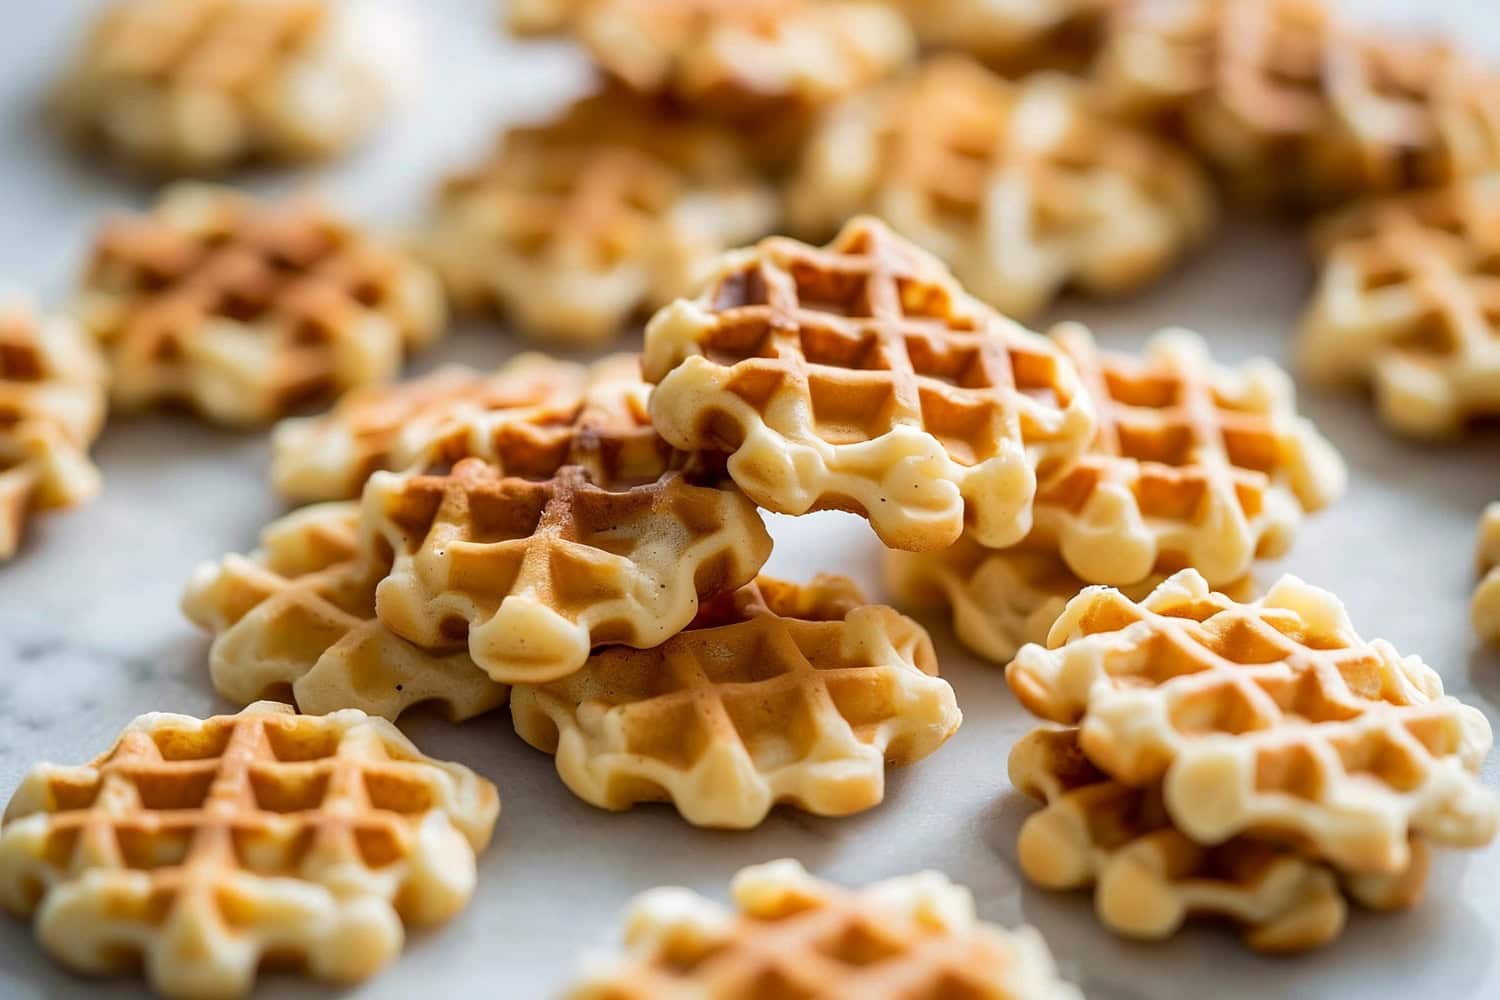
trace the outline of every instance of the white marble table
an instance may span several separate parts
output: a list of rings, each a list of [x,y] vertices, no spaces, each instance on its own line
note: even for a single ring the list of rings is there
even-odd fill
[[[447,928],[413,938],[404,957],[358,993],[394,999],[419,992],[533,998],[554,992],[580,949],[610,941],[618,908],[636,891],[665,882],[722,895],[729,875],[744,864],[792,854],[826,877],[859,882],[932,866],[973,887],[984,916],[1004,924],[1033,923],[1045,933],[1067,972],[1095,998],[1500,996],[1500,848],[1439,856],[1426,903],[1404,916],[1355,915],[1343,939],[1319,955],[1277,960],[1249,955],[1223,927],[1194,927],[1166,945],[1121,942],[1097,926],[1086,895],[1056,895],[1027,888],[1015,866],[1015,834],[1029,807],[1007,786],[1005,752],[1030,723],[1005,689],[999,671],[964,654],[942,621],[931,621],[946,674],[956,686],[967,721],[951,743],[930,760],[891,776],[886,804],[860,817],[831,821],[780,810],[753,834],[694,831],[665,806],[607,815],[574,799],[556,778],[550,759],[520,742],[502,713],[455,728],[432,716],[413,716],[402,725],[430,754],[462,760],[497,783],[505,807],[471,907]],[[265,485],[267,442],[164,416],[113,422],[96,450],[107,484],[97,503],[38,523],[20,558],[0,570],[0,793],[7,797],[32,761],[82,762],[102,750],[133,715],[158,708],[202,715],[231,708],[214,696],[204,666],[207,643],[176,610],[181,586],[197,561],[251,546],[260,526],[283,508]],[[1480,650],[1466,622],[1475,518],[1484,502],[1500,496],[1500,438],[1493,433],[1450,448],[1403,444],[1381,431],[1361,399],[1306,392],[1305,407],[1348,458],[1352,488],[1335,510],[1311,520],[1285,568],[1343,594],[1360,629],[1425,655],[1454,692],[1500,720],[1500,653]],[[357,213],[393,224],[413,215],[434,172],[479,150],[502,120],[542,114],[587,79],[580,60],[563,44],[511,45],[495,38],[490,0],[410,0],[424,18],[430,61],[424,101],[359,156],[316,180]],[[145,203],[146,188],[68,160],[37,116],[37,94],[91,3],[55,0],[7,5],[8,29],[0,35],[0,275],[60,302],[99,211]],[[1288,333],[1311,278],[1295,232],[1236,222],[1204,254],[1160,287],[1123,305],[1062,304],[1054,315],[1089,320],[1108,344],[1131,345],[1162,324],[1200,328],[1222,358],[1289,356]],[[800,579],[821,568],[850,572],[878,592],[876,541],[861,522],[836,514],[774,521],[774,571]],[[0,997],[142,996],[136,981],[96,984],[65,974],[36,949],[24,922],[0,916]],[[1381,14],[1441,16],[1476,39],[1500,41],[1500,10],[1486,2],[1434,4],[1395,0],[1361,5]],[[489,366],[517,348],[504,330],[474,324],[420,364],[459,359]],[[261,996],[326,996],[292,977],[267,977]],[[304,178],[262,175],[251,182],[266,189],[296,185]],[[1485,773],[1496,784],[1500,755]]]

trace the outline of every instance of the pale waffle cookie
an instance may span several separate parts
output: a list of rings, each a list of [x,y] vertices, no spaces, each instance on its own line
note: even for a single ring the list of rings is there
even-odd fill
[[[914,40],[903,16],[881,4],[811,0],[590,0],[573,17],[571,27],[600,67],[633,90],[668,95],[684,104],[734,115],[792,113],[815,107],[866,86],[907,62],[914,53]]]
[[[115,0],[98,16],[56,90],[54,107],[67,131],[139,166],[167,173],[199,173],[224,170],[250,161],[325,159],[339,153],[369,133],[412,82],[417,57],[408,20],[386,4],[343,0]]]
[[[564,995],[569,1000],[757,1000],[774,996],[815,1000],[908,1000],[919,997],[983,1000],[1081,1000],[1082,993],[1061,978],[1044,939],[1030,926],[1010,931],[978,920],[972,893],[933,870],[889,879],[858,889],[846,889],[814,878],[796,860],[784,859],[742,869],[731,882],[733,911],[682,887],[655,888],[635,898],[624,916],[623,948],[618,955],[595,955]]]
[[[1100,351],[1086,328],[1066,323],[1052,331],[1053,340],[1075,364],[1096,415],[1098,429],[1089,452],[1037,491],[1030,548],[1060,553],[1072,572],[1089,583],[1136,584],[1153,574],[1193,567],[1217,587],[1244,577],[1255,558],[1280,556],[1289,549],[1305,512],[1319,510],[1343,493],[1347,471],[1338,453],[1297,410],[1290,377],[1268,360],[1252,360],[1233,369],[1214,363],[1201,337],[1181,329],[1157,334],[1140,358]]]
[[[425,243],[457,304],[467,309],[496,308],[514,315],[521,332],[540,340],[589,344],[615,338],[632,318],[685,292],[705,275],[720,252],[774,230],[781,211],[775,187],[755,173],[745,140],[727,128],[669,110],[662,104],[613,90],[577,102],[552,122],[508,131],[483,163],[446,181],[437,194],[435,216]]]
[[[240,426],[266,423],[307,401],[328,397],[355,386],[389,379],[398,371],[404,350],[429,344],[444,328],[446,307],[438,280],[411,257],[382,245],[311,199],[264,204],[227,188],[182,183],[168,189],[150,215],[112,219],[98,234],[75,308],[81,321],[103,346],[113,368],[113,401],[127,410],[166,402],[190,406],[213,421]]]
[[[377,972],[401,950],[405,927],[440,923],[465,907],[476,882],[476,854],[487,845],[500,807],[495,787],[461,765],[428,759],[389,722],[349,710],[319,717],[294,714],[290,706],[261,701],[238,714],[204,720],[166,713],[144,714],[127,726],[112,749],[86,766],[35,766],[11,799],[0,834],[0,903],[19,915],[33,917],[38,939],[61,963],[90,975],[120,975],[142,965],[152,988],[169,997],[236,997],[251,991],[259,965],[294,964],[324,982],[354,982]]]
[[[591,372],[580,402],[550,421],[514,420],[503,410],[435,422],[425,460],[401,473],[376,472],[364,487],[362,516],[370,548],[394,553],[393,569],[377,588],[379,618],[400,635],[430,649],[466,643],[475,661],[498,683],[547,682],[581,669],[592,647],[610,642],[646,648],[663,642],[691,622],[701,598],[729,591],[751,581],[770,554],[771,540],[754,505],[727,482],[712,460],[675,452],[653,431],[637,367],[619,356],[600,363]]]
[[[1188,140],[1225,174],[1240,195],[1251,200],[1315,205],[1446,181],[1500,166],[1500,78],[1451,46],[1392,32],[1384,35],[1352,29],[1322,0],[1145,0],[1124,5],[1095,68],[1101,96],[1125,114],[1157,119]]]
[[[1405,435],[1432,437],[1458,434],[1472,421],[1500,418],[1500,172],[1433,190],[1357,206],[1322,223],[1313,240],[1323,264],[1320,281],[1302,322],[1301,361],[1306,373],[1324,381],[1369,382],[1382,420]]]
[[[572,436],[571,422],[588,403],[591,388],[638,394],[643,408],[647,388],[639,377],[638,359],[621,354],[591,367],[532,353],[517,356],[489,374],[453,364],[401,384],[364,387],[347,393],[331,411],[314,417],[288,418],[277,425],[273,435],[272,482],[284,496],[306,501],[358,498],[371,472],[384,469],[399,470],[422,461],[497,454],[496,439],[506,436],[529,437],[540,446]]]
[[[1025,319],[1042,310],[1068,285],[1101,295],[1128,293],[1159,275],[1205,234],[1214,212],[1208,179],[1188,157],[1144,130],[1117,124],[1091,109],[1085,86],[1063,75],[1039,74],[1020,82],[1007,81],[962,56],[937,57],[913,73],[856,96],[831,111],[811,138],[789,192],[789,218],[799,231],[822,238],[859,212],[872,212],[949,264],[968,290],[1007,315]]]
[[[947,549],[917,553],[889,550],[884,554],[884,580],[901,607],[949,611],[956,636],[972,653],[999,664],[1007,664],[1026,643],[1043,643],[1067,602],[1087,586],[1056,554],[1022,547],[989,550],[966,536]],[[1125,589],[1128,597],[1142,598],[1165,578],[1155,574]],[[1248,575],[1220,589],[1235,598],[1248,598],[1254,585]]]
[[[350,707],[393,720],[412,706],[435,703],[455,722],[504,706],[508,691],[479,670],[464,650],[426,650],[394,635],[375,616],[375,588],[388,567],[358,558],[359,509],[356,503],[329,503],[305,508],[270,524],[261,534],[261,548],[247,556],[234,555],[198,567],[184,592],[183,609],[189,618],[215,635],[209,658],[211,677],[218,693],[238,704],[289,695],[303,712],[320,714]]]
[[[1480,635],[1490,641],[1500,643],[1500,501],[1486,507],[1480,521],[1477,563],[1481,579],[1474,593],[1471,607],[1474,624]]]
[[[778,236],[726,256],[698,300],[679,300],[656,315],[647,328],[642,370],[656,386],[650,404],[655,427],[676,448],[728,451],[728,472],[753,500],[772,511],[797,515],[816,509],[843,509],[866,516],[887,546],[912,550],[940,549],[957,539],[966,522],[978,541],[996,546],[1014,543],[1028,533],[1037,483],[1059,473],[1081,453],[1095,429],[1091,410],[1073,366],[1051,342],[1004,318],[963,291],[937,260],[871,218],[857,218],[822,250]]]
[[[1048,889],[1094,888],[1094,905],[1101,922],[1120,935],[1151,940],[1170,938],[1192,917],[1219,917],[1237,923],[1248,946],[1262,952],[1295,952],[1321,947],[1342,933],[1347,909],[1338,872],[1285,846],[1240,835],[1210,848],[1198,845],[1171,824],[1158,786],[1136,788],[1114,781],[1090,763],[1079,746],[1077,730],[1036,729],[1013,745],[1009,758],[1010,781],[1020,791],[1045,805],[1022,825],[1018,846],[1020,866],[1030,880]],[[1407,908],[1420,900],[1429,868],[1426,844],[1415,840],[1407,867],[1390,875],[1350,877],[1343,886],[1362,906],[1385,910]]]
[[[604,809],[623,810],[639,802],[669,801],[694,825],[743,829],[759,825],[776,803],[786,803],[816,814],[842,816],[868,809],[883,801],[885,767],[911,763],[936,751],[957,729],[962,719],[951,687],[939,677],[930,639],[921,627],[887,607],[868,605],[850,580],[830,576],[802,585],[765,579],[706,605],[695,624],[650,650],[607,647],[594,653],[584,670],[548,685],[516,687],[511,709],[517,732],[534,747],[554,754],[562,779],[580,798]]]
[[[1110,13],[1127,0],[893,0],[893,4],[906,15],[923,45],[938,50],[954,50],[970,53],[1011,74],[1043,68],[1081,70],[1090,63],[1101,43]]]
[[[1028,645],[1006,669],[1007,682],[1026,708],[1046,720],[1080,727],[1082,747],[1093,762],[1113,778],[1136,787],[1159,782],[1174,826],[1198,843],[1214,846],[1244,832],[1287,840],[1313,856],[1355,872],[1395,873],[1409,866],[1409,837],[1449,846],[1478,847],[1495,837],[1500,805],[1476,775],[1493,739],[1482,712],[1445,695],[1438,674],[1415,656],[1402,658],[1385,640],[1362,641],[1335,596],[1287,575],[1256,602],[1238,603],[1212,591],[1198,573],[1184,569],[1137,603],[1108,588],[1092,587],[1071,601],[1049,634],[1047,646]]]
[[[99,473],[88,457],[88,449],[104,425],[106,372],[93,344],[77,326],[64,317],[41,317],[30,302],[19,295],[0,293],[0,563],[13,557],[20,546],[26,522],[35,510],[70,507],[94,497],[99,488]]]

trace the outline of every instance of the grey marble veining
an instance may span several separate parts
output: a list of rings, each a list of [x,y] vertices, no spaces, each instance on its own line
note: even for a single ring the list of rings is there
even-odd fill
[[[1425,904],[1403,916],[1355,915],[1343,939],[1320,954],[1278,961],[1247,954],[1223,927],[1193,927],[1163,946],[1123,943],[1097,926],[1087,896],[1043,893],[1025,886],[1015,868],[1015,834],[1030,808],[1007,787],[1004,755],[1030,722],[1005,690],[999,671],[964,654],[942,621],[931,621],[946,675],[954,682],[967,721],[950,744],[929,760],[891,775],[886,804],[861,816],[833,821],[780,810],[753,834],[694,831],[663,806],[607,815],[574,799],[557,779],[549,759],[520,743],[502,713],[455,727],[420,713],[402,725],[429,754],[463,760],[499,785],[504,809],[471,907],[447,928],[414,936],[400,961],[356,992],[363,997],[407,997],[420,991],[530,998],[553,992],[581,949],[609,942],[619,908],[634,893],[657,883],[687,884],[719,897],[740,865],[791,854],[832,879],[860,882],[935,866],[972,887],[987,919],[1036,925],[1090,996],[1107,1000],[1196,1000],[1201,997],[1500,996],[1500,849],[1440,855]],[[95,453],[106,475],[105,495],[86,508],[38,520],[22,555],[0,573],[0,796],[7,796],[33,761],[82,762],[102,750],[133,715],[156,708],[199,714],[230,709],[213,695],[204,666],[207,645],[176,609],[182,584],[197,561],[250,548],[261,525],[284,508],[265,485],[265,437],[230,434],[167,415],[113,422]],[[1330,512],[1310,520],[1291,557],[1259,574],[1266,582],[1284,567],[1342,594],[1359,628],[1425,655],[1451,688],[1500,722],[1500,654],[1479,649],[1466,620],[1475,518],[1484,502],[1500,496],[1500,440],[1493,433],[1450,448],[1403,444],[1382,431],[1359,398],[1306,392],[1304,406],[1342,450],[1352,471],[1349,495]],[[495,38],[489,0],[410,0],[423,16],[431,71],[422,102],[354,159],[316,180],[357,213],[394,224],[412,217],[434,172],[485,147],[500,120],[541,115],[587,78],[565,45],[511,46]],[[62,154],[35,116],[36,93],[92,3],[15,4],[0,42],[0,278],[21,282],[55,304],[67,289],[94,218],[104,209],[142,205],[150,192],[138,183],[79,165]],[[1202,329],[1221,358],[1289,357],[1288,332],[1312,278],[1295,232],[1233,222],[1214,244],[1160,287],[1120,305],[1064,303],[1054,316],[1088,320],[1108,345],[1133,345],[1161,324]],[[775,572],[801,579],[822,568],[850,572],[878,593],[878,546],[863,523],[837,514],[772,521]],[[64,973],[37,950],[22,921],[0,917],[0,997],[143,996],[137,982],[91,983]],[[1354,5],[1379,15],[1438,14],[1486,43],[1500,38],[1500,9],[1478,2],[1427,11],[1411,0]],[[517,349],[515,340],[496,329],[473,324],[418,366],[459,359],[489,366]],[[267,977],[261,996],[329,995],[289,977]],[[309,178],[274,174],[250,179],[260,188],[287,188]]]

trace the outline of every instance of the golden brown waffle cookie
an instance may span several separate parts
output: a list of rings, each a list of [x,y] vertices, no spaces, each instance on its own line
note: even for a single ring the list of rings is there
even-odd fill
[[[400,952],[404,925],[423,926],[446,920],[465,906],[476,881],[476,854],[487,845],[500,806],[494,786],[462,766],[428,759],[390,723],[350,709],[322,717],[296,715],[289,706],[261,701],[238,714],[204,720],[165,713],[143,714],[125,729],[112,749],[86,766],[39,765],[27,776],[10,802],[0,834],[0,902],[20,916],[34,916],[37,937],[63,964],[90,974],[121,974],[140,964],[154,989],[169,997],[233,997],[248,993],[263,959],[295,960],[321,981],[352,982],[372,975]]]
[[[138,165],[169,173],[218,171],[252,160],[310,160],[334,156],[367,134],[389,109],[411,75],[416,54],[406,19],[384,4],[333,0],[119,0],[108,5],[94,24],[57,89],[55,107],[68,131]]]
[[[1146,0],[1125,5],[1098,63],[1099,93],[1128,113],[1158,118],[1187,138],[1249,199],[1319,204],[1446,181],[1500,165],[1500,79],[1448,45],[1403,35],[1360,32],[1343,23],[1324,0]]]
[[[647,328],[643,371],[656,386],[649,405],[656,428],[674,447],[729,451],[728,472],[753,500],[772,511],[795,514],[832,507],[865,515],[886,545],[911,550],[939,549],[957,539],[966,521],[979,542],[996,546],[1014,543],[1027,533],[1037,482],[1061,472],[1081,452],[1094,429],[1091,411],[1072,366],[1051,342],[1003,318],[964,292],[937,260],[871,218],[858,218],[823,250],[778,237],[727,255],[698,300],[679,300],[656,315]]]
[[[1481,711],[1444,694],[1439,675],[1415,656],[1402,658],[1385,640],[1360,640],[1337,597],[1287,575],[1254,603],[1239,603],[1211,591],[1199,573],[1184,569],[1138,603],[1109,588],[1090,588],[1071,601],[1049,634],[1047,646],[1027,645],[1006,669],[1007,683],[1028,709],[1047,721],[1080,725],[1082,745],[1091,760],[1111,777],[1137,787],[1161,780],[1168,813],[1179,830],[1200,844],[1214,845],[1246,832],[1292,840],[1313,856],[1357,872],[1396,873],[1409,865],[1409,836],[1448,846],[1480,846],[1495,837],[1500,805],[1475,774],[1493,742],[1490,726]]]
[[[733,912],[684,888],[656,888],[637,897],[624,916],[624,951],[615,957],[597,956],[565,995],[568,1000],[753,1000],[774,996],[824,1000],[893,1000],[923,997],[986,1000],[1081,1000],[1082,993],[1059,977],[1048,946],[1032,927],[1008,930],[978,921],[971,892],[933,871],[907,875],[850,891],[812,877],[797,861],[785,859],[742,869],[732,881]]]
[[[500,308],[514,315],[522,332],[541,340],[595,344],[616,336],[631,318],[689,290],[724,250],[772,231],[781,212],[775,187],[755,174],[743,139],[731,130],[670,111],[661,104],[612,90],[576,103],[553,122],[506,132],[486,162],[445,182],[438,194],[428,250],[458,304],[468,308]]]
[[[27,519],[34,510],[72,506],[92,498],[99,490],[99,473],[88,457],[88,450],[104,423],[106,372],[93,344],[71,321],[61,317],[41,317],[23,297],[0,293],[0,563],[16,555]]]
[[[850,580],[822,576],[806,586],[765,579],[705,606],[697,622],[656,648],[635,651],[614,645],[595,652],[583,670],[556,682],[515,688],[511,710],[518,734],[538,749],[555,754],[559,772],[570,789],[594,806],[621,811],[643,801],[669,801],[694,825],[736,828],[756,827],[779,802],[822,815],[846,815],[873,807],[883,800],[885,767],[912,763],[934,752],[958,728],[961,718],[951,686],[939,678],[930,639],[921,627],[887,607],[868,605]]]
[[[1216,587],[1243,578],[1255,558],[1280,556],[1290,547],[1305,512],[1319,510],[1342,494],[1347,473],[1339,454],[1296,409],[1292,380],[1270,361],[1256,360],[1232,369],[1214,363],[1201,337],[1181,329],[1157,334],[1140,358],[1100,351],[1087,329],[1067,323],[1052,331],[1053,340],[1074,363],[1093,406],[1098,428],[1089,452],[1038,490],[1029,547],[1060,553],[1074,574],[1091,583],[1136,584],[1156,573],[1194,567]]]
[[[464,651],[422,649],[394,635],[375,617],[375,588],[388,567],[358,559],[359,507],[351,503],[331,503],[305,508],[270,524],[261,535],[261,548],[247,557],[235,555],[199,567],[186,588],[182,607],[189,618],[215,635],[209,662],[215,689],[238,705],[289,693],[301,711],[317,715],[349,707],[393,720],[411,706],[435,702],[456,722],[504,705],[508,689],[488,679]]]
[[[443,330],[446,308],[437,279],[415,261],[378,243],[311,200],[263,204],[230,189],[184,183],[168,189],[150,215],[115,219],[104,227],[96,240],[77,304],[79,318],[104,346],[114,371],[113,401],[129,409],[166,401],[190,405],[212,420],[233,425],[264,424],[300,403],[394,376],[405,349],[426,345]]]
[[[789,217],[799,231],[822,238],[859,212],[872,212],[949,264],[968,290],[1006,314],[1023,319],[1038,313],[1067,285],[1102,295],[1126,293],[1155,278],[1206,232],[1214,213],[1208,179],[1186,155],[1142,129],[1114,123],[1092,109],[1082,84],[1061,75],[1035,75],[1020,83],[1006,81],[964,57],[935,58],[911,74],[854,97],[829,112],[809,143],[789,193]]]
[[[1479,528],[1478,567],[1481,578],[1472,601],[1472,618],[1479,634],[1490,641],[1500,643],[1500,501],[1489,505],[1482,515]]]
[[[1303,320],[1301,358],[1305,370],[1316,379],[1371,383],[1381,418],[1403,434],[1428,437],[1456,434],[1474,419],[1500,417],[1500,209],[1499,173],[1422,193],[1365,204],[1330,218],[1316,231],[1314,244],[1323,262],[1320,282]]]
[[[401,384],[366,387],[346,394],[332,410],[320,416],[288,419],[277,425],[273,438],[272,481],[283,495],[306,501],[357,498],[370,474],[381,469],[399,470],[422,461],[452,460],[471,455],[494,456],[499,438],[529,437],[540,451],[572,435],[570,424],[588,403],[589,394],[613,386],[620,392],[637,394],[642,411],[647,388],[639,377],[639,363],[634,355],[617,355],[591,368],[530,353],[517,356],[488,375],[460,366],[449,366]]]
[[[1112,930],[1127,937],[1158,939],[1173,936],[1190,917],[1223,917],[1239,925],[1247,946],[1260,951],[1287,952],[1318,948],[1341,934],[1347,909],[1336,871],[1285,846],[1240,835],[1210,848],[1196,844],[1172,825],[1158,786],[1132,787],[1112,780],[1088,761],[1079,745],[1077,730],[1037,729],[1014,744],[1009,757],[1010,780],[1017,789],[1045,804],[1022,825],[1018,846],[1021,868],[1032,882],[1053,890],[1092,887],[1099,920]],[[1391,875],[1349,878],[1347,889],[1361,904],[1378,909],[1398,909],[1416,904],[1425,886],[1429,857],[1424,843],[1415,840],[1407,867]]]
[[[771,110],[787,113],[822,104],[863,87],[910,60],[915,43],[903,17],[878,3],[826,3],[819,0],[591,0],[574,15],[572,27],[595,61],[609,74],[637,91],[669,94],[678,101],[736,115]]]
[[[968,52],[1007,72],[1016,73],[1045,68],[1080,70],[1089,64],[1101,44],[1109,13],[1127,0],[894,0],[893,5],[904,12],[921,42],[928,48]]]
[[[541,35],[555,33],[568,27],[577,14],[590,0],[501,0],[506,25],[511,32],[520,35]]]
[[[474,660],[496,681],[542,683],[581,669],[592,647],[609,642],[646,648],[661,643],[692,621],[700,598],[729,591],[752,580],[770,553],[771,541],[753,504],[727,483],[710,461],[674,452],[652,429],[635,363],[621,356],[601,362],[588,373],[580,400],[552,418],[530,422],[502,409],[436,419],[431,436],[416,423],[409,425],[423,441],[421,463],[402,473],[377,472],[365,486],[363,521],[373,546],[394,552],[392,573],[378,585],[378,617],[399,634],[429,649],[467,643]]]
[[[965,536],[948,549],[916,553],[886,550],[884,577],[899,606],[949,610],[956,636],[971,652],[999,664],[1007,664],[1026,643],[1045,643],[1049,631],[1068,601],[1089,585],[1078,578],[1056,554],[1019,547],[990,550]],[[1126,588],[1127,597],[1142,598],[1165,578],[1156,574]],[[1253,588],[1249,575],[1219,589],[1237,599],[1249,597]]]

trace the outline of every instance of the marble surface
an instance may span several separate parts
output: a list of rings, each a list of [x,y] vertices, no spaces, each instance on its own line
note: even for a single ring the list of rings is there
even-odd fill
[[[1166,945],[1127,944],[1097,926],[1087,897],[1029,889],[1015,867],[1015,833],[1030,808],[1008,786],[1003,763],[1010,744],[1032,724],[1006,691],[999,671],[962,653],[942,620],[929,623],[967,718],[961,732],[932,759],[891,775],[885,805],[858,817],[832,821],[779,810],[755,833],[698,832],[664,806],[606,815],[574,799],[556,778],[549,758],[523,745],[502,713],[455,727],[420,713],[402,725],[430,754],[464,761],[500,786],[504,809],[471,906],[447,928],[414,936],[400,961],[356,992],[365,997],[406,997],[424,987],[458,995],[537,997],[554,993],[581,949],[611,942],[618,910],[633,893],[659,883],[687,884],[717,896],[739,866],[791,854],[830,878],[860,882],[931,866],[972,887],[985,917],[1003,924],[1031,923],[1043,930],[1066,971],[1094,998],[1405,996],[1500,996],[1500,848],[1440,855],[1425,904],[1402,916],[1355,915],[1341,942],[1319,954],[1277,961],[1248,954],[1223,927],[1193,927]],[[231,709],[213,694],[205,669],[206,640],[177,611],[180,588],[197,561],[251,546],[260,526],[284,508],[266,487],[266,438],[228,434],[177,417],[157,416],[113,421],[96,450],[107,488],[93,505],[39,521],[20,557],[0,572],[0,796],[9,794],[33,761],[81,762],[98,753],[133,715],[156,708],[199,714]],[[1304,406],[1342,450],[1352,471],[1350,493],[1332,512],[1311,519],[1290,559],[1260,571],[1266,581],[1285,568],[1343,594],[1360,629],[1426,656],[1454,691],[1500,721],[1500,654],[1480,649],[1466,621],[1475,519],[1484,502],[1500,495],[1500,439],[1494,433],[1442,448],[1402,443],[1379,429],[1362,399],[1305,391]],[[489,0],[410,0],[422,17],[430,70],[420,102],[355,158],[320,176],[258,175],[245,183],[273,190],[315,181],[358,215],[395,226],[415,215],[434,172],[485,147],[500,121],[541,115],[588,79],[579,58],[563,44],[511,45],[497,38]],[[57,303],[66,292],[98,212],[146,203],[147,187],[72,161],[53,141],[36,111],[39,90],[91,5],[80,0],[11,5],[0,41],[0,274]],[[1201,256],[1159,287],[1123,304],[1062,303],[1053,315],[1090,321],[1109,345],[1134,345],[1155,327],[1174,323],[1202,329],[1222,358],[1289,355],[1288,333],[1312,278],[1296,232],[1234,221]],[[774,520],[774,571],[799,579],[824,568],[849,572],[879,592],[877,543],[862,522],[838,515]],[[142,996],[135,981],[95,984],[66,974],[36,950],[24,922],[0,917],[0,997]],[[1439,16],[1488,45],[1500,38],[1500,11],[1487,3],[1429,5],[1396,0],[1360,5],[1374,16]],[[505,330],[473,324],[417,366],[458,359],[489,366],[517,349]],[[266,977],[261,996],[321,996],[327,992],[287,977]],[[1499,756],[1485,770],[1496,784]]]

